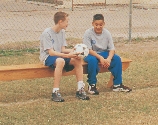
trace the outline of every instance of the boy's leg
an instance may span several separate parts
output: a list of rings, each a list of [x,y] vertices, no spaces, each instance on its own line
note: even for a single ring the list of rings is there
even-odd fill
[[[110,67],[108,68],[114,77],[113,81],[114,85],[118,85],[122,84],[122,65],[121,58],[117,55],[115,54],[112,59],[111,62]]]
[[[69,64],[74,66],[75,70],[76,76],[77,81],[83,81],[83,73],[82,60],[80,59],[81,60],[72,58],[71,59],[69,63]]]
[[[46,59],[45,64],[47,66],[53,66],[51,65],[55,66],[54,75],[54,81],[52,95],[52,100],[58,102],[63,102],[64,100],[61,96],[59,92],[59,88],[60,80],[62,76],[62,71],[65,64],[65,63],[64,59],[54,56],[50,56]]]
[[[54,84],[53,88],[59,88],[59,84],[62,76],[62,71],[65,64],[65,63],[64,59],[60,58],[57,58],[56,61],[55,65],[54,78]]]
[[[76,97],[83,100],[88,100],[91,99],[87,96],[85,91],[84,90],[85,83],[84,85],[83,80],[83,71],[82,60],[81,59],[79,60],[80,59],[71,58],[70,63],[69,64],[73,65],[75,69],[76,78],[77,80],[78,88],[76,93]]]
[[[114,85],[113,87],[113,91],[121,91],[130,92],[131,90],[130,88],[123,85],[122,82],[122,65],[121,58],[117,55],[115,54],[112,59],[110,65],[110,67],[108,68],[110,72],[111,72],[114,77],[113,81]],[[105,58],[107,58],[109,53],[107,52],[103,52],[99,54],[101,55]]]
[[[132,91],[133,90],[128,87],[123,85],[122,80],[122,64],[121,59],[118,55],[114,55],[110,66],[109,69],[113,75],[114,76],[113,83],[114,83],[113,87],[113,91],[128,92]]]
[[[94,95],[98,95],[99,93],[96,87],[97,79],[97,77],[96,77],[99,71],[98,62],[98,60],[95,56],[89,55],[83,60],[88,63],[87,71],[88,73],[87,78],[88,78],[87,82],[89,83],[88,90],[89,93]]]
[[[113,81],[114,85],[118,85],[122,83],[122,65],[121,58],[117,55],[115,53],[111,61],[109,68],[108,68],[110,72],[111,72],[114,77]],[[102,53],[98,53],[106,59],[108,57],[109,53],[109,52],[100,52]]]

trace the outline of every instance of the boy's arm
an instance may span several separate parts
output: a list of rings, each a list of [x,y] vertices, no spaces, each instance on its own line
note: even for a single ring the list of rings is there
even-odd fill
[[[89,51],[89,55],[90,54],[94,56],[99,60],[105,59],[101,56],[95,51],[91,49]]]
[[[104,59],[104,58],[91,49],[90,48],[89,53],[94,56],[98,59],[100,59],[98,60]],[[115,50],[110,50],[109,52],[109,56],[107,58],[111,63],[111,60],[113,57],[115,53]]]
[[[89,53],[97,58],[100,62],[103,68],[104,67],[108,68],[110,66],[111,60],[113,57],[115,53],[115,50],[109,50],[109,57],[108,55],[107,59],[105,59],[100,55],[91,49],[90,48]]]
[[[64,45],[62,48],[62,53],[69,53],[73,51],[73,49],[66,49]]]
[[[109,50],[109,57],[108,55],[107,60],[111,62],[111,60],[113,57],[115,53],[115,50]]]
[[[47,50],[50,56],[57,56],[65,58],[78,58],[78,56],[72,53],[67,53],[69,54],[57,52],[52,49],[49,49]]]
[[[54,51],[53,49],[49,49],[47,50],[50,56],[60,56],[61,57],[68,58],[68,54],[66,54]]]

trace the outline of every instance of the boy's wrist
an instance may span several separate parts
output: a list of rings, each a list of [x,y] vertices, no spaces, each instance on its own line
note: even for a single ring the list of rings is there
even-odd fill
[[[103,57],[99,55],[99,60],[104,59]]]
[[[108,61],[109,60],[113,59],[111,57],[107,57]]]

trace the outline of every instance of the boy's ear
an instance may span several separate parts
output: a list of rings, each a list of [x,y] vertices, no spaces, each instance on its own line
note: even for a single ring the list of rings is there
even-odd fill
[[[94,20],[92,23],[92,27],[94,24]]]
[[[62,20],[60,20],[59,19],[58,24],[62,23]]]
[[[103,25],[105,26],[105,21]]]

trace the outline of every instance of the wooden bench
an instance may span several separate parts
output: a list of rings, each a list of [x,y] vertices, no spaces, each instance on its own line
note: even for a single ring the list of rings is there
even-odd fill
[[[38,63],[40,64],[28,64],[16,65],[4,66],[0,66],[0,81],[10,81],[14,80],[29,79],[40,78],[49,77],[53,77],[54,75],[54,70],[48,67],[43,65],[44,64]],[[122,62],[122,70],[124,71],[129,67],[131,60],[126,58],[121,58]],[[73,70],[68,72],[63,71],[63,76],[75,75],[75,71]],[[83,73],[86,74],[87,74],[87,63],[83,61]],[[111,74],[107,87],[111,87],[113,84],[113,77]],[[100,73],[107,72],[109,72],[107,68],[102,68],[99,63],[100,71]]]

